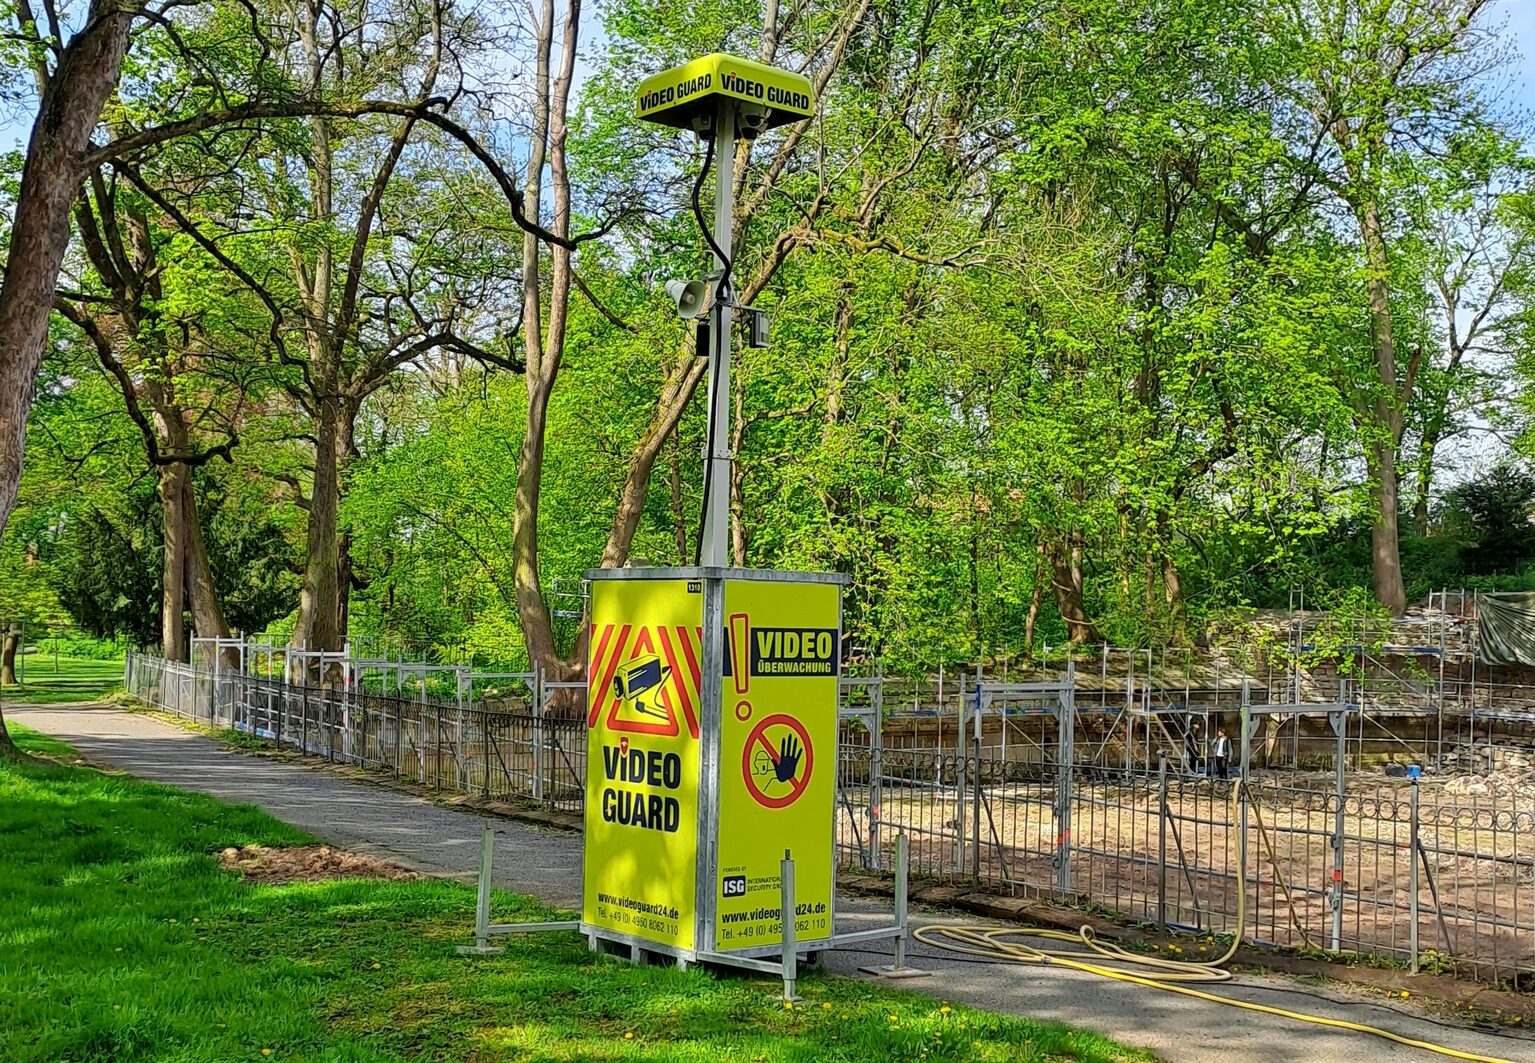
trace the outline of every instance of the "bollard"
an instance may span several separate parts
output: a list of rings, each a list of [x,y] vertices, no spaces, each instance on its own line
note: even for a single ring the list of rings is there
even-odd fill
[[[796,915],[794,893],[794,867],[791,851],[786,849],[781,865],[782,970],[783,974],[783,998],[787,1003],[798,999],[796,991],[797,976]]]

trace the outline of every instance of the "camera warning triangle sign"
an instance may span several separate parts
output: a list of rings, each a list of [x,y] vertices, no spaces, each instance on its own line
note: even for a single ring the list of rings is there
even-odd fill
[[[609,731],[672,737],[680,736],[684,724],[691,738],[699,738],[698,714],[702,629],[681,626],[610,624],[591,629],[589,728],[596,726],[600,718]]]

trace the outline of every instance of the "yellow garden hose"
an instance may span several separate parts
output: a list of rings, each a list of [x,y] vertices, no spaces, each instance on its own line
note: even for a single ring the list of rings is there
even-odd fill
[[[1224,1005],[1313,1024],[1372,1035],[1406,1046],[1473,1063],[1515,1063],[1508,1059],[1466,1052],[1363,1024],[1220,996],[1189,987],[1193,985],[1229,982],[1234,976],[1223,967],[1234,957],[1241,943],[1241,931],[1245,924],[1245,868],[1238,873],[1236,932],[1224,954],[1210,959],[1185,961],[1131,952],[1119,946],[1098,941],[1091,927],[1084,924],[1076,933],[1056,930],[933,924],[913,931],[914,939],[949,952],[1017,963],[1059,966],[1149,988],[1166,991]],[[1072,949],[1040,948],[1015,939],[1021,937],[1067,942],[1080,947]],[[1231,825],[1238,823],[1238,807],[1244,781],[1233,784]],[[1291,909],[1291,918],[1300,928],[1288,887],[1279,880]],[[1260,816],[1258,820],[1260,835],[1267,846],[1267,835]],[[1277,875],[1279,869],[1269,845],[1269,854]]]

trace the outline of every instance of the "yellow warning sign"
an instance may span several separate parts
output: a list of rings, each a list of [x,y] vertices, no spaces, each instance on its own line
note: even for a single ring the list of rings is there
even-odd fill
[[[588,697],[588,756],[586,777],[583,920],[590,925],[682,949],[694,948],[698,821],[700,665],[703,596],[696,580],[599,580],[592,583]]]
[[[637,88],[637,118],[687,129],[696,113],[711,113],[720,96],[756,106],[767,128],[797,121],[814,114],[814,91],[811,82],[803,75],[723,53],[714,53],[645,79]]]
[[[831,935],[833,836],[840,640],[840,587],[834,584],[732,579],[725,584],[726,654],[721,720],[716,947],[719,951],[750,949],[782,942],[779,861],[789,849],[795,862],[796,934],[803,942]]]

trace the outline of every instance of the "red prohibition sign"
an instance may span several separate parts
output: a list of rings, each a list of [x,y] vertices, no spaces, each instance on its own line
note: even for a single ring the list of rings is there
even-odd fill
[[[752,730],[743,748],[742,770],[748,792],[755,801],[765,807],[775,809],[787,807],[799,798],[807,788],[813,769],[813,752],[809,735],[802,723],[794,717],[780,713],[763,717]],[[753,751],[759,746],[766,751],[775,766],[781,761],[780,752],[766,736],[767,729],[774,726],[789,727],[798,737],[802,747],[803,769],[798,778],[790,780],[790,791],[783,796],[772,797],[762,791],[752,770]]]

